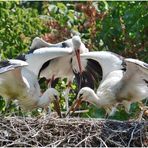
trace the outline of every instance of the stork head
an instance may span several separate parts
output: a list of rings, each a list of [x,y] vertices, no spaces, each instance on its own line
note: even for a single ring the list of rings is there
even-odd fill
[[[61,117],[62,117],[59,103],[60,97],[59,98],[59,93],[56,89],[52,88],[50,88],[49,91],[49,98],[51,101],[52,103],[53,101],[55,111],[56,111],[60,118]]]
[[[79,36],[73,36],[72,38],[72,42],[75,49],[75,50],[79,50],[79,49],[81,45],[81,40]]]
[[[72,111],[72,113],[74,113],[76,109],[80,106],[83,101],[84,101],[88,102],[92,104],[93,102],[93,98],[95,97],[93,97],[95,93],[91,88],[87,87],[83,87],[79,92],[76,99],[71,107],[68,112],[67,115]]]

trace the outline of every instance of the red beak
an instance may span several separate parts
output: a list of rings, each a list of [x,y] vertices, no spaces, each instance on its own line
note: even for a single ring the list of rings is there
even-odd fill
[[[80,74],[81,76],[82,72],[82,67],[80,57],[80,49],[78,49],[75,51],[78,63]]]
[[[68,116],[72,110],[72,112],[71,114],[73,114],[78,107],[79,107],[82,102],[82,98],[79,98],[78,100],[77,98],[67,113],[66,116]]]
[[[54,102],[54,108],[60,118],[62,118],[61,110],[60,107],[59,103],[59,99],[55,99],[57,100],[54,100],[53,104]]]

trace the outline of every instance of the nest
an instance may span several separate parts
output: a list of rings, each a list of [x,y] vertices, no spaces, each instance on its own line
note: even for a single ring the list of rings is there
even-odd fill
[[[144,121],[139,122],[137,121],[120,121],[99,119],[95,119],[87,118],[89,119],[75,118],[58,118],[46,116],[47,117],[33,118],[29,117],[25,118],[21,117],[0,117],[0,147],[4,146],[9,147],[31,147],[35,146],[42,147],[67,147],[65,146],[74,147],[131,147],[148,147],[148,122]]]

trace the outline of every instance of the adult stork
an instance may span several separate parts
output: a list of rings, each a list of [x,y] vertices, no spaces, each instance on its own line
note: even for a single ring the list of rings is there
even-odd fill
[[[77,62],[73,58],[72,65],[73,71],[75,74],[76,78],[79,84],[80,82],[78,81],[81,81],[81,87],[85,87],[86,86],[91,88],[94,89],[97,87],[98,87],[99,82],[105,78],[109,73],[115,70],[118,70],[123,69],[122,62],[124,58],[121,56],[112,52],[106,51],[92,51],[94,52],[90,52],[84,53],[80,55],[82,71],[80,77],[80,73]]]
[[[75,102],[70,109],[68,113],[68,115],[71,110],[75,111],[76,108],[80,105],[82,101],[87,101],[97,106],[98,107],[102,107],[106,108],[109,115],[113,114],[118,104],[123,104],[125,108],[125,109],[128,113],[130,108],[131,103],[142,100],[148,97],[148,64],[143,62],[136,59],[125,58],[123,62],[123,65],[125,65],[125,70],[116,70],[109,73],[102,81],[96,93],[91,88],[87,87],[82,88],[79,92],[77,98]]]
[[[88,52],[88,50],[82,42],[79,36],[73,36],[72,38],[62,42],[55,44],[51,44],[46,42],[40,38],[38,37],[35,38],[32,43],[30,49],[29,54],[25,55],[26,60],[29,64],[29,67],[28,67],[31,71],[32,69],[34,73],[39,76],[39,78],[45,77],[47,79],[51,79],[54,75],[54,78],[66,78],[70,81],[73,80],[73,76],[74,76],[71,65],[72,59],[78,63],[79,71],[81,71],[80,54],[87,52]],[[43,58],[39,60],[39,59],[34,62],[34,58],[39,58],[39,56]],[[40,67],[35,65],[39,63]],[[38,70],[33,70],[34,68]],[[64,54],[63,52],[64,50]]]
[[[60,117],[61,117],[61,114],[59,105],[58,100],[59,102],[59,96],[58,91],[52,88],[47,89],[43,94],[41,94],[40,89],[40,87],[37,78],[34,74],[34,73],[27,69],[26,67],[28,64],[29,63],[20,60],[10,59],[11,60],[1,61],[0,64],[0,95],[5,99],[9,101],[10,100],[17,99],[22,108],[26,110],[31,110],[34,108],[40,107],[45,108],[52,102],[54,103],[55,107],[55,109]]]
[[[80,58],[80,54],[85,53],[83,52],[88,52],[88,50],[82,42],[79,36],[73,36],[72,39],[69,39],[65,41],[55,44],[50,44],[41,39],[37,37],[34,39],[32,43],[30,52],[28,54],[24,55],[24,58],[28,64],[29,64],[27,68],[40,78],[44,77],[45,78],[48,80],[52,80],[52,81],[57,78],[67,78],[67,82],[69,82],[73,81],[74,74],[73,71],[72,66],[71,64],[73,60],[77,62],[78,64],[79,70],[81,74],[81,67]],[[68,110],[68,99],[66,99],[66,104]],[[69,92],[69,88],[65,91]]]

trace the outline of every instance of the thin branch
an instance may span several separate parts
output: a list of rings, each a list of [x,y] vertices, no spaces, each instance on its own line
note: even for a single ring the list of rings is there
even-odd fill
[[[138,124],[136,124],[131,134],[131,137],[128,143],[128,146],[126,147],[130,147],[131,142],[133,139],[134,133],[136,129]]]

